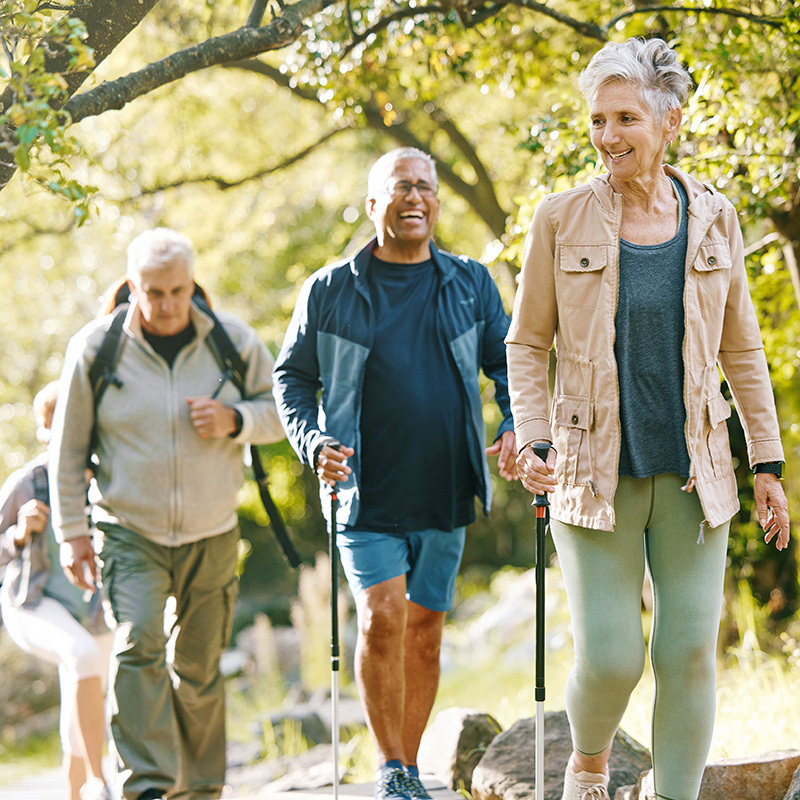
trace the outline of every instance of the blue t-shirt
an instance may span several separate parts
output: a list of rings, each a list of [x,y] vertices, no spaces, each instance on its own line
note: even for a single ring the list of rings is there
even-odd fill
[[[690,462],[685,439],[684,370],[682,351],[684,335],[684,293],[688,222],[688,197],[680,181],[671,178],[679,206],[679,225],[675,236],[666,242],[655,245],[638,245],[620,239],[618,305],[616,315],[615,357],[617,362],[620,397],[621,447],[618,474],[640,478],[665,473],[677,473],[688,479]]]
[[[376,325],[372,349],[365,365],[360,425],[361,437],[361,511],[353,528],[397,533],[433,528],[448,530],[474,522],[474,481],[468,453],[465,408],[460,378],[435,309],[440,276],[431,260],[417,264],[396,264],[384,262],[373,256],[366,274]]]

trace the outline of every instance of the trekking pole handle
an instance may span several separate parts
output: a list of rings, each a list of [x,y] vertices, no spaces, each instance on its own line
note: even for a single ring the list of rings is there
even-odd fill
[[[535,455],[539,457],[542,461],[546,463],[551,446],[550,442],[542,441],[535,441],[530,445]],[[549,506],[549,503],[546,492],[542,494],[536,494],[533,503],[534,506]]]
[[[338,440],[332,440],[334,441],[327,442],[323,445],[335,450],[340,450],[342,446]],[[331,489],[331,498],[332,502],[338,502],[338,498],[337,491],[335,485]]]

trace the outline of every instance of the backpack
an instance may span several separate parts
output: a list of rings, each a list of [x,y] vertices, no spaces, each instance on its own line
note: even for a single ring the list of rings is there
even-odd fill
[[[124,279],[112,292],[104,310],[113,316],[111,324],[89,369],[89,379],[92,387],[95,421],[99,404],[106,390],[111,386],[121,388],[123,384],[116,374],[116,369],[125,340],[122,331],[129,303],[130,288]],[[211,309],[207,295],[196,282],[192,302],[213,321],[213,328],[206,341],[223,372],[220,385],[229,380],[235,385],[243,399],[247,399],[245,384],[247,365],[241,357],[223,326]],[[249,443],[248,448],[252,467],[261,500],[273,531],[289,564],[294,568],[300,565],[301,559],[292,543],[285,525],[270,494],[268,476],[255,445]],[[90,439],[90,458],[92,458],[96,444],[96,431],[93,427]]]

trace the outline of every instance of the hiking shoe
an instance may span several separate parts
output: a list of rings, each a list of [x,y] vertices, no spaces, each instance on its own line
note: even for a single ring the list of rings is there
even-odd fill
[[[404,777],[406,789],[408,794],[411,798],[411,800],[432,800],[431,796],[424,787],[419,777],[407,771]]]
[[[377,780],[374,793],[374,800],[411,800],[411,796],[407,787],[407,775],[402,766],[382,770]]]
[[[574,772],[570,764],[568,764],[565,775],[562,800],[610,800],[607,789],[609,782],[609,777],[607,773]]]
[[[101,778],[91,778],[83,784],[79,791],[80,800],[112,800],[111,791]]]
[[[137,798],[137,800],[166,800],[166,794],[161,790],[152,788],[146,790],[140,794]]]

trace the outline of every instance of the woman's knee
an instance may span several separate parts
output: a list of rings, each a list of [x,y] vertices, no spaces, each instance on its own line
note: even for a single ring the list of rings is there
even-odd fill
[[[643,676],[645,657],[644,647],[635,651],[620,649],[611,645],[605,652],[591,654],[576,660],[574,672],[576,681],[586,690],[619,694],[630,694]]]
[[[654,646],[651,655],[652,667],[657,682],[662,688],[673,683],[685,688],[691,686],[713,686],[716,678],[716,642],[712,640],[698,643],[684,642],[672,648]]]

